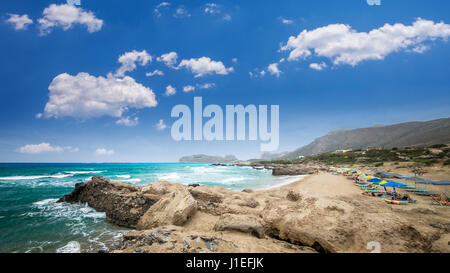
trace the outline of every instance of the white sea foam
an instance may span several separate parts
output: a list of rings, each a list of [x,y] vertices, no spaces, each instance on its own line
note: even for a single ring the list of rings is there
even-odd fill
[[[107,172],[103,170],[100,171],[65,171],[65,173],[76,175],[79,174],[93,174]]]
[[[124,182],[133,183],[137,183],[142,181],[142,180],[138,178],[134,178],[132,179],[126,179],[122,181]]]
[[[273,184],[262,187],[262,189],[271,189],[276,188],[293,183],[301,180],[308,176],[306,175],[300,175],[296,176],[286,176],[279,179]]]
[[[223,183],[229,183],[236,182],[245,181],[245,178],[243,177],[230,177],[232,178],[227,178],[222,180]]]
[[[0,177],[0,180],[14,181],[17,180],[33,180],[47,178],[54,178],[59,179],[73,176],[73,174],[57,174],[55,175],[48,175],[30,176],[14,176],[4,177]]]
[[[115,176],[121,179],[130,179],[131,177],[131,175],[117,175]]]
[[[66,245],[62,247],[57,249],[56,252],[59,253],[81,253],[81,248],[80,243],[79,243],[76,241],[71,241]]]
[[[168,174],[163,174],[158,176],[158,179],[161,180],[166,180],[170,181],[179,180],[180,178],[179,174],[177,173],[170,173]]]

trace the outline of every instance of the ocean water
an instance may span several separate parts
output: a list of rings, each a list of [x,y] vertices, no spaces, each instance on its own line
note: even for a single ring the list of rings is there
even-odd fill
[[[188,185],[194,183],[221,186],[233,191],[240,191],[247,188],[254,189],[262,189],[276,187],[293,182],[301,178],[301,176],[274,177],[269,170],[258,170],[248,167],[226,166],[212,166],[208,164],[0,164],[0,252],[95,252],[106,249],[129,230],[107,223],[105,214],[98,212],[84,204],[75,205],[63,203],[56,203],[57,199],[72,191],[76,183],[88,181],[92,176],[103,176],[112,180],[116,180],[139,186],[143,186],[156,181],[165,181],[176,182]]]

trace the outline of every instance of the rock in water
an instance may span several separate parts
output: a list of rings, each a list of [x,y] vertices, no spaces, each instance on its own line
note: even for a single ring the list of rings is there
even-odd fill
[[[315,168],[298,166],[296,165],[288,165],[281,167],[277,167],[272,170],[272,174],[275,176],[288,175],[308,175],[313,174],[315,173],[317,169]]]
[[[73,192],[61,198],[58,202],[79,203],[86,203],[91,207],[100,212],[105,212],[108,219],[115,224],[120,226],[132,228],[136,226],[139,220],[152,205],[158,201],[156,197],[142,193],[139,187],[119,182],[109,180],[102,177],[94,177],[88,182],[76,184]]]

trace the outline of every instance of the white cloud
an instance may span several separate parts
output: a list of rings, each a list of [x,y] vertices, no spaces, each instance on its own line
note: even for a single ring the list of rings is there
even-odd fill
[[[233,58],[232,61],[233,63],[237,63],[238,61],[238,59],[237,58]]]
[[[228,14],[227,14],[222,18],[226,21],[231,21],[232,19],[232,17]]]
[[[213,74],[226,75],[235,70],[231,67],[227,69],[222,62],[218,61],[214,61],[207,57],[202,57],[200,58],[192,58],[188,60],[182,60],[178,66],[178,68],[186,67],[186,68],[195,74],[195,77],[201,77],[209,74]]]
[[[122,125],[128,127],[130,127],[137,126],[139,122],[139,118],[137,117],[132,118],[130,117],[124,117],[116,121],[117,126],[118,125]]]
[[[276,75],[274,76],[279,77],[281,73],[281,72],[278,67],[278,63],[272,63],[274,64],[270,64],[267,69],[268,71],[271,75]]]
[[[65,31],[71,28],[73,25],[78,24],[85,25],[87,28],[89,33],[97,32],[101,29],[103,25],[103,21],[99,19],[90,11],[86,11],[81,8],[68,4],[60,4],[62,5],[51,4],[50,6],[44,9],[42,18],[38,19],[40,26],[41,35],[45,35],[49,33],[56,27],[62,27]]]
[[[208,14],[215,14],[220,13],[220,11],[217,5],[218,4],[212,3],[208,3],[204,5],[206,6],[205,7],[204,12]]]
[[[183,18],[190,17],[191,15],[185,8],[181,7],[180,7],[176,9],[174,16],[176,18]]]
[[[162,131],[166,129],[167,127],[167,126],[162,119],[161,121],[160,119],[159,124],[158,122],[155,126],[158,131]]]
[[[292,24],[295,22],[293,20],[287,19],[280,17],[281,22],[284,24]]]
[[[213,83],[203,83],[205,84],[200,84],[196,86],[200,89],[209,89],[215,87],[215,84]]]
[[[112,149],[109,150],[104,148],[98,148],[97,150],[96,148],[95,154],[99,156],[110,156],[115,154],[115,151]]]
[[[28,15],[25,15],[27,14],[21,16],[16,14],[9,14],[9,18],[5,21],[13,25],[15,30],[23,30],[27,29],[28,25],[32,24],[33,22],[34,21],[30,19]]]
[[[162,16],[161,9],[169,7],[171,4],[168,2],[162,2],[156,6],[154,10],[154,14],[158,17],[161,17]]]
[[[168,66],[173,68],[176,63],[178,58],[178,54],[175,52],[172,52],[164,54],[157,58],[157,61],[162,62]]]
[[[184,92],[186,93],[195,91],[195,87],[191,85],[187,85],[189,86],[185,86],[183,89]]]
[[[263,77],[264,77],[266,73],[263,69],[260,73],[260,76]]]
[[[127,112],[131,108],[141,109],[146,108],[155,107],[157,103],[154,92],[149,88],[138,83],[132,78],[128,76],[119,79],[109,75],[106,78],[101,76],[97,77],[82,72],[75,76],[72,76],[66,73],[61,74],[54,78],[49,87],[49,100],[45,106],[44,115],[47,118],[73,117],[80,119],[85,119],[107,115],[114,117],[121,118],[123,113]]]
[[[411,50],[419,53],[423,52],[423,44],[428,41],[433,41],[439,38],[445,39],[450,36],[450,25],[441,22],[437,23],[419,18],[410,27],[399,23],[394,25],[386,24],[378,29],[374,29],[369,32],[358,32],[352,29],[349,25],[339,24],[334,24],[312,30],[303,30],[297,37],[291,36],[286,45],[282,46],[280,50],[289,51],[289,56],[288,60],[292,61],[313,56],[326,57],[332,60],[334,65],[347,64],[354,66],[365,60],[381,60],[391,53],[403,50]]]
[[[173,86],[169,85],[166,88],[166,90],[165,95],[167,96],[171,96],[176,94],[176,90]]]
[[[159,70],[153,70],[155,71],[146,73],[147,78],[148,77],[152,77],[156,75],[161,76],[165,75],[164,74],[164,72]]]
[[[327,67],[326,63],[322,62],[323,63],[311,63],[309,67],[312,69],[319,71],[320,71]]]
[[[126,72],[130,72],[136,69],[136,63],[137,63],[142,66],[149,64],[147,63],[152,61],[152,57],[148,54],[146,50],[139,52],[135,50],[133,51],[124,53],[124,54],[119,57],[118,61],[121,65],[121,67],[116,71],[115,76],[118,77],[122,77],[124,76]]]
[[[29,144],[19,148],[19,152],[25,154],[34,154],[49,153],[56,152],[60,153],[66,151],[77,152],[80,150],[77,148],[75,148],[68,146],[67,147],[53,146],[48,143],[43,142],[45,143],[37,144]]]

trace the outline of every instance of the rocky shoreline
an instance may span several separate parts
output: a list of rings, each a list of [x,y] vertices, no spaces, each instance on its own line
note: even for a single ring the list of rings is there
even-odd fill
[[[326,185],[333,183],[348,183],[345,178],[326,174],[312,175],[304,181],[295,183],[281,188],[262,191],[245,190],[241,192],[232,192],[220,187],[194,185],[190,186],[167,182],[156,182],[142,188],[94,176],[91,181],[78,184],[73,192],[61,198],[59,202],[86,203],[98,211],[105,212],[108,220],[115,224],[135,230],[126,234],[110,251],[120,253],[151,253],[256,252],[296,252],[301,253],[368,252],[367,243],[376,239],[382,243],[386,252],[448,252],[447,247],[442,241],[448,240],[448,230],[434,228],[430,223],[443,223],[447,215],[442,216],[440,212],[433,212],[428,220],[415,218],[422,212],[400,211],[392,211],[391,207],[374,199],[366,198],[347,189],[342,191],[341,195],[320,195],[321,184]],[[335,182],[334,178],[345,179]],[[318,193],[311,193],[316,188]]]

